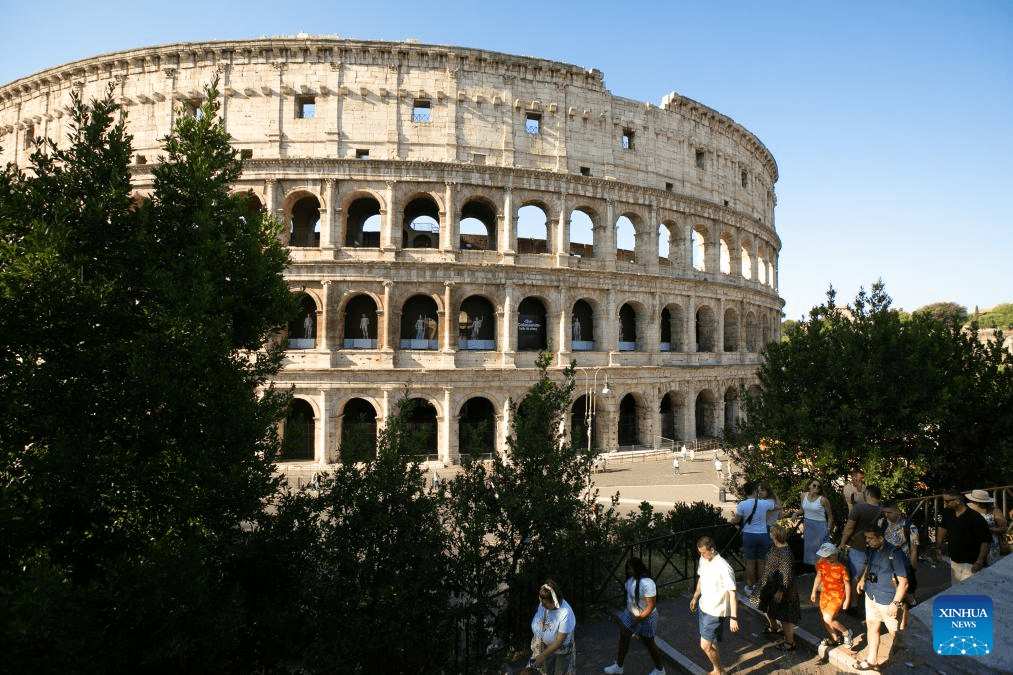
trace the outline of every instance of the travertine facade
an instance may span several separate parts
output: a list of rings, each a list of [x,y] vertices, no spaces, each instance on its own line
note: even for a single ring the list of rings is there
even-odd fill
[[[32,136],[65,137],[71,90],[96,98],[110,85],[124,105],[134,142],[138,192],[151,188],[150,168],[177,114],[191,114],[207,83],[219,76],[225,123],[246,163],[239,189],[283,221],[294,262],[286,275],[304,310],[289,328],[290,350],[278,384],[295,386],[294,417],[306,420],[309,440],[291,459],[316,465],[340,460],[338,447],[367,444],[407,382],[412,396],[424,400],[413,423],[430,432],[429,452],[445,462],[456,462],[462,450],[502,449],[509,424],[507,400],[521,395],[535,378],[535,351],[549,345],[558,365],[578,361],[578,396],[568,423],[580,440],[588,417],[588,391],[594,391],[593,440],[604,449],[713,436],[739,413],[738,390],[753,385],[761,344],[778,338],[782,302],[777,293],[778,238],[774,228],[776,165],[768,150],[746,129],[712,109],[672,93],[659,106],[612,96],[600,72],[555,62],[464,48],[302,37],[178,44],[109,54],[60,66],[0,87],[0,161],[26,165]],[[467,435],[487,421],[492,433]]]

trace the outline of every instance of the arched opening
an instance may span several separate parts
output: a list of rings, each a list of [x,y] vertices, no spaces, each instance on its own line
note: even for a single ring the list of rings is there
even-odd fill
[[[248,222],[258,222],[265,209],[260,199],[251,189],[240,195],[245,199],[245,217]]]
[[[288,330],[289,335],[288,344],[288,349],[314,349],[316,345],[317,321],[315,301],[308,295],[303,294],[299,301],[300,310],[296,317],[289,323]]]
[[[477,397],[467,400],[460,409],[458,429],[459,434],[458,445],[460,454],[473,456],[495,453],[496,416],[495,407],[488,399],[481,397]]]
[[[715,415],[716,401],[715,395],[709,390],[704,390],[698,394],[695,404],[695,434],[697,439],[713,438],[717,435],[715,427],[716,423]]]
[[[623,447],[641,445],[639,418],[636,400],[633,394],[627,394],[621,401],[619,407],[618,430],[618,442],[621,448]]]
[[[408,299],[402,307],[400,349],[433,350],[438,349],[438,338],[439,332],[437,303],[431,298],[423,295],[416,295]]]
[[[353,201],[347,209],[345,246],[352,247],[359,247],[378,248],[380,244],[380,231],[381,211],[379,202],[373,197],[362,197]]]
[[[413,442],[418,444],[421,453],[430,459],[436,459],[438,452],[438,429],[436,408],[428,401],[420,398],[413,398],[411,402],[411,409],[407,418],[406,429]]]
[[[723,237],[719,241],[719,268],[721,273],[727,275],[731,275],[731,251],[729,242]]]
[[[461,303],[461,308],[458,316],[459,330],[459,349],[466,350],[496,350],[495,337],[496,333],[495,310],[491,302],[482,296],[470,296]]]
[[[404,210],[404,224],[402,242],[402,248],[439,248],[440,242],[439,207],[430,197],[417,197],[408,203]]]
[[[746,319],[746,350],[751,353],[756,353],[758,345],[758,327],[756,317],[753,312],[748,312]]]
[[[571,429],[571,444],[574,446],[594,449],[599,447],[597,421],[595,415],[589,415],[588,403],[589,399],[586,394],[577,398],[571,407],[570,417]],[[590,427],[590,436],[587,434]]]
[[[767,343],[771,341],[770,318],[764,315],[761,319],[761,349],[766,346]]]
[[[340,457],[342,462],[346,464],[371,461],[376,458],[377,438],[377,413],[372,404],[362,398],[353,398],[348,401],[343,408],[342,421],[342,434],[340,446]]]
[[[314,196],[304,196],[293,204],[291,209],[289,245],[293,247],[319,247],[320,231],[320,201]]]
[[[526,298],[520,303],[518,311],[517,346],[517,351],[539,351],[547,348],[546,311],[542,302],[536,298]]]
[[[752,280],[753,276],[753,268],[751,246],[750,242],[744,242],[742,245],[740,254],[741,268],[741,272],[744,279],[748,280]]]
[[[295,398],[290,402],[288,412],[286,416],[279,460],[284,461],[312,461],[315,457],[315,420],[312,406],[303,399]]]
[[[617,219],[615,226],[617,261],[621,262],[632,263],[636,263],[636,229],[629,217],[623,215]]]
[[[730,308],[725,311],[724,318],[724,325],[723,348],[723,352],[737,352],[739,348],[739,319],[737,311],[733,308]]]
[[[658,228],[658,239],[657,243],[658,257],[658,262],[660,266],[671,266],[671,250],[672,234],[667,224],[661,223]]]
[[[594,325],[593,310],[589,303],[583,300],[578,300],[572,308],[571,327],[571,351],[594,351]]]
[[[736,387],[728,387],[725,392],[724,399],[724,428],[734,432],[739,422],[739,396]]]
[[[472,200],[464,204],[461,212],[459,248],[463,250],[496,250],[496,212],[490,205],[482,201]]]
[[[692,268],[698,271],[706,271],[706,240],[704,235],[700,230],[694,229],[691,234],[692,240]]]
[[[588,213],[579,209],[571,212],[569,223],[569,252],[571,256],[589,259],[594,257],[594,222]]]
[[[696,315],[696,352],[716,352],[716,322],[713,310],[709,306],[705,305],[698,308]]]
[[[682,428],[682,404],[681,400],[671,393],[666,393],[662,399],[659,407],[662,441],[666,444],[670,442],[674,445],[685,437]]]
[[[620,309],[619,314],[619,324],[618,347],[618,351],[634,351],[638,349],[637,338],[637,320],[636,313],[632,306],[625,302]]]
[[[679,304],[673,304],[666,307],[668,314],[668,322],[663,321],[663,324],[667,323],[669,327],[670,344],[669,351],[678,352],[682,352],[686,351],[685,337],[684,332],[685,321],[683,309]]]
[[[671,343],[672,339],[671,313],[667,307],[662,309],[660,324],[660,339],[659,350],[665,352],[672,351]]]
[[[372,297],[364,294],[353,297],[346,305],[344,315],[344,332],[343,347],[347,349],[375,349],[377,341],[377,306]]]
[[[540,254],[548,252],[548,237],[547,216],[544,209],[536,205],[526,205],[517,210],[517,253],[524,254]]]

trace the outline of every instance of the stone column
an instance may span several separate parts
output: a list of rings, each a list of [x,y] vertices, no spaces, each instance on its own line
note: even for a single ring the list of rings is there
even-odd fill
[[[647,226],[643,237],[646,241],[644,245],[639,245],[639,239],[636,254],[639,262],[643,256],[641,264],[645,266],[649,274],[660,274],[659,255],[659,232],[660,228],[657,216],[657,205],[652,202],[649,207],[649,222]],[[671,245],[669,241],[669,254],[671,254]]]
[[[504,254],[512,255],[516,252],[517,246],[517,219],[513,205],[512,194],[512,188],[508,186],[503,189],[503,204],[502,211],[499,223],[500,226],[497,244],[497,250]]]
[[[451,252],[459,249],[460,237],[460,224],[455,200],[456,196],[455,183],[451,181],[446,181],[445,188],[444,210],[440,213],[441,229],[440,249],[445,252]]]
[[[325,178],[323,194],[325,204],[320,210],[320,248],[323,250],[334,248],[334,242],[336,238],[334,230],[334,201],[336,193],[335,185],[336,181],[331,178]]]
[[[548,220],[548,213],[546,223],[548,240],[547,244],[551,246],[551,251],[557,258],[557,266],[569,266],[569,217],[568,196],[564,188],[558,195],[559,211],[554,228]]]
[[[333,282],[325,279],[322,283],[322,306],[318,322],[318,349],[326,351],[331,349],[332,340],[331,336],[337,327],[335,324],[339,313],[333,312],[333,318],[331,310],[333,303],[332,292],[333,294]]]
[[[383,305],[377,313],[377,322],[378,320],[377,332],[378,348],[386,352],[391,352],[394,348],[394,342],[392,338],[392,320],[398,314],[391,309],[391,293],[393,282],[388,280],[383,280]],[[386,411],[383,416],[386,417]]]
[[[381,252],[394,252],[400,248],[401,240],[400,224],[401,216],[398,207],[394,201],[394,196],[396,181],[390,180],[386,182],[387,189],[385,194],[386,212],[381,211],[381,225],[380,246]]]
[[[594,240],[594,258],[606,261],[606,268],[615,270],[616,249],[615,203],[612,199],[606,200],[605,223],[600,223],[595,227]]]
[[[454,281],[444,281],[444,293],[443,300],[444,308],[441,319],[443,329],[443,344],[442,351],[445,353],[452,353],[456,351],[457,345],[457,341],[456,337],[458,328],[457,321],[458,314],[454,309],[452,293],[452,289],[454,285]]]
[[[439,459],[446,464],[450,463],[452,455],[452,427],[456,427],[450,422],[457,417],[451,410],[451,397],[452,387],[444,387],[443,392],[443,400],[442,405],[443,411],[443,415],[438,421],[439,432],[438,437],[438,446],[437,451]]]

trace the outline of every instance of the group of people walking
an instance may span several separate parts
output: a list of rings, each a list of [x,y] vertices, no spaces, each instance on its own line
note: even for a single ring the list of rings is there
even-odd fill
[[[746,488],[748,496],[738,504],[731,522],[741,526],[745,564],[745,597],[766,617],[765,635],[779,638],[773,647],[786,652],[796,649],[794,630],[802,615],[795,574],[796,561],[789,545],[788,531],[776,522],[782,516],[803,518],[803,564],[816,571],[809,600],[818,606],[827,636],[821,644],[826,648],[853,645],[854,633],[837,619],[843,610],[865,618],[867,653],[852,665],[858,671],[878,671],[890,653],[880,655],[882,626],[891,634],[903,627],[906,609],[914,603],[920,542],[919,527],[909,522],[895,502],[882,501],[879,487],[865,484],[863,472],[853,473],[842,494],[849,509],[837,546],[831,540],[836,530],[832,508],[819,479],[810,480],[800,495],[800,509],[784,515],[781,502],[765,481]],[[935,543],[936,559],[942,559],[943,545],[947,545],[952,584],[959,583],[998,559],[1005,551],[1006,518],[994,509],[994,500],[985,490],[961,491],[949,490],[943,494],[943,509]],[[739,632],[735,573],[730,565],[718,552],[711,536],[698,539],[699,563],[697,581],[689,608],[697,617],[701,649],[712,664],[712,675],[724,673],[719,648],[726,624],[731,632]],[[551,579],[539,590],[539,606],[532,621],[532,659],[527,672],[572,675],[577,671],[573,637],[576,618]],[[649,675],[664,675],[662,656],[657,644],[657,586],[641,559],[632,556],[625,564],[626,605],[622,614],[616,661],[602,670],[608,675],[620,675],[634,635],[644,644],[655,667]]]

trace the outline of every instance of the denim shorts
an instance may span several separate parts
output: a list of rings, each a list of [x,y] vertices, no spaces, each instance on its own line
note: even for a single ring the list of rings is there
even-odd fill
[[[760,560],[765,559],[772,544],[769,534],[765,533],[751,533],[743,532],[743,549],[746,560]]]
[[[723,618],[710,615],[703,612],[698,609],[698,623],[700,636],[702,639],[712,643],[720,642],[723,637],[723,628],[724,622]]]
[[[627,607],[621,618],[621,622],[625,628],[642,638],[654,638],[656,634],[656,629],[658,614],[657,610],[651,612],[651,614],[644,618],[634,625],[635,618]]]

